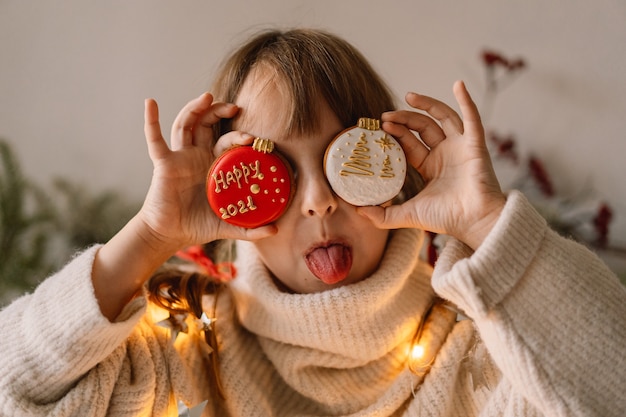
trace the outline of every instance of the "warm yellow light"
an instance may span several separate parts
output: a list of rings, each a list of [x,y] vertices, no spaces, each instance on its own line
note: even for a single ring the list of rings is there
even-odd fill
[[[422,358],[423,358],[425,352],[424,347],[418,344],[417,344],[415,345],[414,345],[411,351],[411,359],[414,360],[418,360]]]

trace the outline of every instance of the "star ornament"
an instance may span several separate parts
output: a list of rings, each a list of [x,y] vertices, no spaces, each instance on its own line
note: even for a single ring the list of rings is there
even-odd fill
[[[380,147],[383,152],[386,152],[387,150],[391,150],[395,144],[391,141],[387,135],[384,135],[380,138],[375,140],[375,144],[376,142]]]
[[[171,340],[173,344],[180,333],[188,333],[188,325],[185,320],[186,320],[187,314],[170,314],[169,317],[156,323],[158,327],[159,326],[165,328],[170,329],[171,333]]]
[[[199,327],[202,331],[209,332],[207,331],[212,331],[213,323],[217,320],[214,317],[210,318],[207,316],[205,312],[203,312],[199,320],[198,321]]]
[[[179,417],[201,417],[202,412],[207,404],[208,400],[206,400],[192,408],[188,408],[180,401],[178,405],[178,409]]]

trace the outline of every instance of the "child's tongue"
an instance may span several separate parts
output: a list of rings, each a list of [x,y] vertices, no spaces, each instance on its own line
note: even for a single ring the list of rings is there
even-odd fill
[[[346,246],[338,244],[334,244],[327,247],[321,247],[317,248],[308,254],[305,258],[307,266],[314,275],[326,284],[334,284],[339,282],[346,278],[351,268],[352,262],[352,256],[351,249]]]

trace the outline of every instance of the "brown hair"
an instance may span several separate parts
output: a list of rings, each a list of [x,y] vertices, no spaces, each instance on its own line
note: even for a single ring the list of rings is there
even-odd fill
[[[359,117],[379,118],[382,112],[394,109],[394,101],[389,89],[358,50],[342,39],[324,31],[305,29],[296,29],[287,31],[270,30],[262,32],[238,49],[223,63],[213,86],[212,92],[219,101],[234,102],[247,76],[253,68],[261,64],[265,65],[275,71],[277,78],[286,84],[286,90],[292,104],[287,133],[314,133],[320,128],[317,107],[320,94],[345,128],[355,125]],[[219,133],[224,134],[229,126],[226,124]]]

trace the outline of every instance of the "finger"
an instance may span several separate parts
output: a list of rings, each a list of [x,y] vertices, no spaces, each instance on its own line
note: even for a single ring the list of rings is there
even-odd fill
[[[387,121],[404,125],[408,128],[419,133],[420,138],[427,146],[431,148],[435,146],[446,137],[442,129],[434,119],[426,115],[418,113],[414,111],[403,111],[384,112],[380,119],[384,122]]]
[[[235,117],[239,110],[239,106],[229,103],[218,102],[220,103],[214,103],[208,111],[204,114],[203,114],[194,130],[192,139],[194,145],[210,149],[214,144],[214,125],[224,118],[231,118]]]
[[[406,102],[414,108],[425,111],[441,124],[443,131],[447,137],[455,133],[463,133],[463,123],[456,111],[444,103],[431,97],[411,92],[406,95]]]
[[[144,105],[144,132],[148,147],[149,157],[154,161],[167,156],[170,151],[165,140],[162,135],[160,125],[159,118],[158,105],[154,99],[146,99]]]
[[[262,226],[257,228],[249,229],[243,229],[243,235],[238,238],[245,240],[257,240],[275,235],[278,231],[277,225],[273,224]]]
[[[456,99],[459,104],[463,119],[464,131],[465,132],[473,136],[478,136],[482,137],[484,134],[484,130],[478,109],[475,103],[472,99],[463,81],[457,81],[452,88]]]
[[[277,227],[274,223],[255,228],[245,228],[232,225],[222,221],[219,224],[221,230],[218,230],[218,236],[222,236],[226,239],[232,239],[252,241],[258,240],[275,235],[278,231]]]
[[[422,141],[415,136],[412,131],[402,124],[397,124],[389,121],[385,121],[382,126],[384,131],[393,136],[401,145],[406,156],[408,163],[419,170],[424,161],[429,154],[429,149],[424,145]]]
[[[244,132],[238,131],[232,131],[227,133],[220,138],[215,145],[213,149],[213,154],[217,157],[230,148],[236,145],[248,145],[252,144],[254,140],[254,136],[250,134]]]
[[[379,229],[393,229],[414,227],[419,227],[419,223],[414,214],[415,210],[409,210],[406,205],[392,205],[387,207],[374,206],[358,207],[357,212],[361,215],[367,218]]]
[[[212,104],[210,111],[203,115],[202,119],[200,121],[202,125],[207,127],[212,126],[217,123],[224,118],[231,118],[235,116],[239,111],[239,107],[234,104],[230,103],[221,102],[217,102]]]
[[[193,145],[193,132],[194,128],[202,116],[210,107],[213,99],[212,95],[208,93],[205,93],[185,105],[178,114],[172,126],[171,141],[173,150],[178,150]]]

